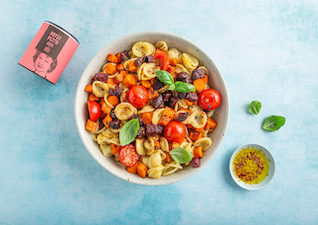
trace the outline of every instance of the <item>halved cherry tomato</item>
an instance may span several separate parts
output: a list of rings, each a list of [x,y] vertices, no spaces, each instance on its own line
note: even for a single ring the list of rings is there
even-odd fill
[[[99,104],[95,101],[88,101],[88,106],[89,116],[91,121],[95,121],[100,117],[101,113],[101,108]]]
[[[136,148],[133,144],[130,144],[126,145],[121,148],[120,149],[118,153],[118,157],[121,163],[124,165],[129,167],[134,165],[137,164],[140,158],[140,155],[136,152]]]
[[[212,110],[216,108],[220,105],[221,99],[220,95],[216,90],[212,89],[205,89],[207,90],[203,90],[199,95],[198,100],[199,106],[206,110]]]
[[[167,52],[165,52],[161,50],[157,49],[155,55],[154,54],[154,59],[159,59],[160,65],[161,70],[166,70],[164,71],[168,70],[169,66],[169,59],[166,53]]]
[[[134,107],[139,108],[140,108],[146,105],[148,101],[149,95],[148,90],[144,87],[140,85],[136,85],[134,86],[133,86],[129,89],[127,97],[129,103],[131,103]]]
[[[164,129],[163,134],[166,139],[170,142],[176,142],[180,143],[185,138],[186,132],[186,128],[184,124],[179,121],[172,121],[167,124],[167,125]]]

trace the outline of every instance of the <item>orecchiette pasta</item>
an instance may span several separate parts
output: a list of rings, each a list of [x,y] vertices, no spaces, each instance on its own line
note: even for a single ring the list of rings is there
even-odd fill
[[[190,114],[189,121],[189,122],[194,128],[198,128],[198,129],[202,128],[206,125],[207,121],[207,116],[205,112],[201,110],[199,111],[194,111],[194,112]]]
[[[160,40],[155,43],[140,41],[134,43],[131,49],[110,56],[98,75],[93,77],[92,82],[84,89],[93,95],[88,100],[99,103],[100,111],[97,117],[89,118],[93,112],[89,110],[89,117],[85,128],[91,133],[93,139],[99,147],[102,154],[106,157],[112,157],[121,166],[126,168],[128,172],[137,173],[142,177],[147,177],[157,179],[163,176],[168,176],[194,163],[190,161],[182,162],[172,153],[178,150],[186,151],[195,161],[204,156],[202,151],[208,151],[213,142],[209,136],[216,126],[216,122],[212,119],[215,109],[209,110],[202,105],[200,101],[196,101],[205,85],[205,89],[210,89],[212,82],[208,82],[209,71],[197,58],[186,52],[182,52],[173,46],[169,46],[165,40]],[[193,92],[184,93],[176,87],[168,85],[176,81],[191,83],[197,90]],[[129,144],[121,142],[125,135],[132,136]],[[161,77],[155,70],[163,70],[169,82]],[[202,78],[200,89],[194,81]],[[174,131],[168,131],[172,126],[176,126]],[[130,119],[135,119],[133,123],[129,123]],[[118,61],[118,54],[122,57]],[[114,71],[108,68],[116,68]]]
[[[121,102],[123,103],[118,104],[115,109],[114,112],[116,116],[119,120],[126,120],[133,115],[136,111],[135,107],[129,103],[125,102]]]
[[[92,86],[93,94],[97,97],[101,98],[104,97],[105,94],[108,93],[109,88],[108,87],[106,84],[100,81],[94,81],[92,84]]]

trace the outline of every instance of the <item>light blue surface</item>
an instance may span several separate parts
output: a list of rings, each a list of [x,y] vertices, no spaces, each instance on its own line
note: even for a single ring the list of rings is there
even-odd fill
[[[318,93],[318,4],[316,0],[306,1],[201,1],[123,1],[50,1],[30,0],[22,2],[2,0],[0,4],[1,97],[0,138],[0,224],[213,224],[318,224],[318,153],[317,149]],[[224,76],[230,96],[231,113],[229,127],[222,146],[209,164],[198,173],[184,181],[163,187],[147,187],[128,183],[113,176],[96,163],[86,150],[77,132],[74,117],[74,101],[77,84],[84,69],[92,57],[103,47],[115,39],[127,34],[145,30],[160,30],[180,35],[194,42],[210,55]],[[81,44],[55,86],[18,65],[19,60],[44,20],[49,20],[63,27],[77,37]],[[228,168],[230,157],[235,149],[245,143],[258,143],[270,149],[276,160],[276,173],[272,182],[264,189],[254,192],[244,190],[235,184],[230,175]],[[286,125],[276,132],[266,132],[261,129],[262,122],[270,115],[280,115],[286,117]],[[262,101],[262,109],[257,116],[247,114],[247,105],[254,100]]]

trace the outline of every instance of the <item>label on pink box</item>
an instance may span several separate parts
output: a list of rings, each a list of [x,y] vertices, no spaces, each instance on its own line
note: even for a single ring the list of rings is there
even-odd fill
[[[79,45],[79,43],[76,38],[66,31],[60,27],[50,22],[45,21],[37,33],[22,57],[18,63],[36,74],[55,84],[58,80]]]

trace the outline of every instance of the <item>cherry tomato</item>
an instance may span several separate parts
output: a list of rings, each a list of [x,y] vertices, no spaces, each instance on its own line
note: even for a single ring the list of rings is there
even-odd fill
[[[140,155],[136,152],[136,148],[133,144],[130,144],[126,145],[121,148],[120,149],[118,153],[118,157],[121,163],[124,165],[129,167],[135,165],[139,161],[140,157]]]
[[[154,56],[154,59],[159,59],[160,65],[161,70],[168,70],[169,64],[169,59],[167,55],[164,51],[158,50],[157,50]]]
[[[148,101],[149,94],[147,89],[145,87],[138,85],[134,85],[136,86],[133,86],[129,89],[127,97],[129,103],[131,103],[134,107],[139,108],[140,108],[146,105]]]
[[[172,121],[167,124],[167,125],[164,129],[163,134],[166,139],[170,142],[178,142],[178,143],[182,142],[185,137],[186,133],[186,128],[184,124],[179,121]]]
[[[219,94],[216,90],[212,89],[208,89],[204,90],[200,93],[198,98],[198,102],[200,106],[201,107],[206,110],[212,110],[216,108],[220,105],[221,99],[220,95]]]
[[[95,121],[100,117],[101,113],[101,109],[99,103],[98,103],[95,101],[88,101],[88,108],[90,120]]]

